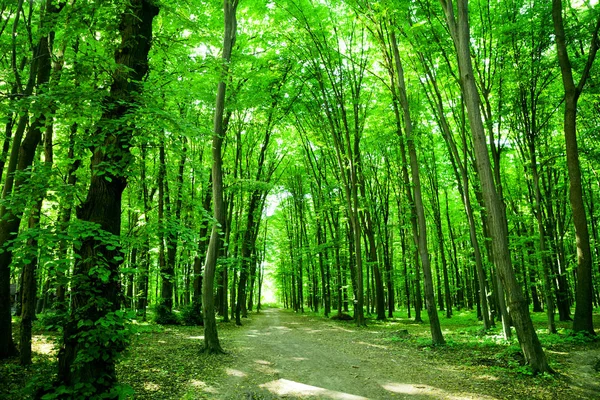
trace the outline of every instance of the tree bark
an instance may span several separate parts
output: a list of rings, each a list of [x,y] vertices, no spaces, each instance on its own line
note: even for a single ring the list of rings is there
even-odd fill
[[[575,227],[577,251],[577,272],[576,305],[573,323],[573,330],[577,332],[582,331],[595,336],[592,317],[593,309],[592,300],[593,296],[592,277],[592,259],[586,213],[583,197],[583,193],[577,136],[577,104],[588,77],[599,46],[598,39],[598,33],[600,29],[600,16],[597,20],[592,39],[585,68],[576,88],[574,81],[570,59],[567,51],[561,0],[552,0],[552,12],[558,57],[565,95],[565,105],[563,126],[565,139],[568,175],[570,184],[569,189],[569,198]]]
[[[484,129],[480,112],[480,98],[474,77],[470,53],[470,38],[467,0],[458,0],[457,19],[455,19],[454,8],[451,0],[440,0],[443,8],[448,26],[456,49],[461,79],[461,89],[464,93],[475,151],[476,165],[480,177],[492,242],[494,259],[501,280],[507,292],[509,305],[519,340],[526,362],[535,373],[552,372],[533,326],[525,300],[512,268],[511,259],[505,227],[502,204],[497,192],[491,167]]]
[[[114,80],[104,104],[104,111],[97,128],[91,161],[91,180],[86,199],[77,209],[78,222],[87,226],[89,234],[82,237],[75,249],[76,259],[72,284],[72,308],[64,329],[63,344],[59,351],[57,387],[65,386],[75,391],[73,395],[89,397],[96,396],[117,397],[111,391],[116,383],[115,358],[123,344],[101,339],[103,334],[120,335],[124,327],[115,312],[119,307],[119,278],[118,269],[122,261],[122,254],[118,241],[121,225],[121,197],[127,183],[127,175],[131,165],[130,146],[136,129],[122,121],[139,106],[140,82],[148,71],[148,55],[151,44],[153,19],[159,12],[159,8],[146,0],[132,0],[121,18],[120,31],[121,43],[115,57],[117,68],[113,74]],[[82,383],[83,389],[75,386]]]
[[[213,214],[216,223],[213,225],[204,267],[204,273],[202,285],[203,296],[204,340],[204,352],[213,353],[222,353],[223,351],[220,345],[218,335],[216,323],[214,301],[214,281],[218,256],[223,245],[221,231],[226,226],[226,211],[224,206],[223,195],[222,146],[224,137],[223,120],[225,105],[226,83],[232,51],[235,42],[237,25],[236,12],[239,0],[224,0],[223,4],[225,25],[223,45],[221,80],[218,85],[216,100],[214,120],[212,156],[213,160],[212,170]]]

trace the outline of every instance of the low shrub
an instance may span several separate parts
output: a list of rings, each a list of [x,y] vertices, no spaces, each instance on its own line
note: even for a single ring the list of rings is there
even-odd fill
[[[163,304],[159,304],[154,307],[154,322],[161,325],[179,325],[180,323],[179,319],[178,319],[176,314],[169,310],[168,307]]]
[[[34,330],[40,330],[56,332],[63,326],[66,315],[62,312],[54,311],[50,311],[36,315],[37,319],[34,323]]]
[[[202,307],[200,303],[196,302],[192,302],[192,303],[182,308],[180,313],[181,321],[182,325],[193,326],[204,326],[202,311]]]

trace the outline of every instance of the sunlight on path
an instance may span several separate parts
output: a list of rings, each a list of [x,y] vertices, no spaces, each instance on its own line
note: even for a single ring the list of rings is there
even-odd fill
[[[450,371],[448,366],[435,364],[423,354],[407,348],[400,349],[380,339],[379,332],[367,331],[332,324],[330,321],[315,319],[277,309],[267,309],[234,331],[231,344],[235,344],[235,357],[225,369],[226,380],[217,385],[221,393],[213,398],[226,399],[239,399],[248,398],[269,399],[273,398],[353,400],[401,399],[424,400],[493,400],[477,382],[470,384],[457,383],[463,378],[464,371]]]
[[[368,400],[368,398],[341,392],[334,391],[314,386],[312,386],[284,379],[274,380],[259,386],[267,389],[272,393],[277,395],[286,396],[314,397],[318,398],[342,400]]]
[[[441,389],[426,385],[401,384],[399,383],[390,383],[388,384],[382,385],[383,388],[394,393],[410,395],[427,395],[437,399],[458,400],[469,400],[474,398],[471,394],[467,396],[453,395]],[[478,394],[476,398],[479,400],[494,400],[496,398]]]

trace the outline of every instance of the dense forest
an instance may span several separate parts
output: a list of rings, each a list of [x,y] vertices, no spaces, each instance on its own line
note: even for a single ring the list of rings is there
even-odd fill
[[[207,357],[228,352],[218,333],[243,324],[268,301],[295,312],[327,317],[357,328],[402,318],[427,326],[431,348],[445,348],[450,321],[472,311],[478,336],[496,331],[506,343],[518,343],[523,365],[533,375],[552,375],[555,371],[540,335],[556,335],[593,343],[600,302],[600,181],[600,68],[597,60],[600,7],[595,0],[424,0],[410,1],[328,0],[218,1],[193,0],[1,0],[0,5],[0,116],[3,133],[0,160],[0,360],[32,364],[32,338],[41,324],[57,333],[52,375],[37,386],[35,398],[122,398],[127,392],[118,382],[116,366],[131,340],[132,326],[149,320],[161,325],[203,325],[203,343],[188,354]]]

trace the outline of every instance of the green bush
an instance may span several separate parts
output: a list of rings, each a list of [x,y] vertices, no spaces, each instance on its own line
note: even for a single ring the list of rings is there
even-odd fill
[[[194,302],[182,308],[180,316],[181,317],[181,321],[183,325],[194,326],[202,326],[205,324],[203,323],[202,306],[198,302]]]
[[[178,319],[176,314],[171,311],[163,304],[159,304],[154,307],[154,322],[161,325],[179,325],[180,323],[179,319]]]
[[[35,322],[34,329],[38,330],[53,331],[57,331],[63,326],[66,315],[62,312],[53,311],[50,311],[37,315],[37,321]]]

